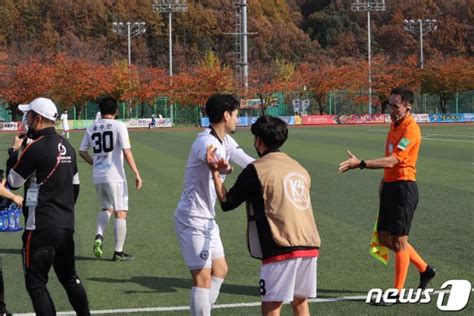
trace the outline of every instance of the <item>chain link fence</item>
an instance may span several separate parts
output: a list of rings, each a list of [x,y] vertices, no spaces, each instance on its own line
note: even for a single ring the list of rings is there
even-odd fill
[[[119,107],[118,119],[141,118],[149,118],[153,115],[172,118],[175,125],[187,125],[198,126],[201,118],[204,114],[200,106],[182,106],[172,102],[166,97],[158,97],[151,103],[132,105],[127,102],[120,102]],[[356,93],[348,91],[334,91],[329,93],[324,97],[321,105],[323,114],[366,114],[369,110],[367,93]],[[293,108],[293,99],[309,100],[309,105],[302,114],[320,114],[320,108],[312,94],[295,92],[287,95],[280,93],[274,93],[275,103],[264,110],[265,114],[276,116],[287,116],[297,114],[301,114],[300,109]],[[447,112],[452,113],[474,113],[474,91],[455,94],[453,98],[447,102]],[[416,94],[413,107],[414,113],[441,113],[439,96]],[[86,120],[95,119],[96,114],[99,110],[97,103],[88,102],[81,107],[75,106],[68,109],[68,115],[70,119],[79,120]],[[262,112],[261,104],[253,107],[244,108],[240,110],[240,116],[260,116]],[[0,108],[0,121],[12,121],[12,113],[4,103]],[[372,114],[381,113],[381,106],[372,105]],[[13,120],[22,119],[16,115]],[[375,104],[375,95],[372,99]]]

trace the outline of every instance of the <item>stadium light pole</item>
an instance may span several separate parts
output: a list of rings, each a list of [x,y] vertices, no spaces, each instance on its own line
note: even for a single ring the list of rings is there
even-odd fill
[[[168,20],[169,54],[169,76],[172,77],[173,75],[173,71],[172,48],[172,13],[187,12],[188,9],[187,0],[154,0],[153,8],[153,12],[164,13],[168,13]]]
[[[131,39],[140,35],[146,32],[146,22],[112,22],[112,31],[120,36],[127,37],[128,51],[128,61],[129,67],[131,64]]]
[[[404,27],[407,31],[419,36],[420,44],[420,68],[424,70],[424,65],[423,44],[423,36],[428,33],[437,29],[437,20],[433,19],[417,19],[416,21],[412,19],[408,20],[404,19]]]
[[[416,35],[419,35],[420,45],[420,68],[424,70],[424,63],[423,42],[423,36],[428,33],[437,29],[437,20],[433,19],[417,19],[416,21],[412,19],[409,20],[405,19],[404,22],[404,26],[405,30]],[[422,102],[424,109],[425,114],[426,112],[426,99],[423,93],[422,96]]]
[[[371,26],[370,13],[373,11],[385,11],[385,0],[357,0],[353,3],[351,7],[352,11],[363,12],[367,12],[368,36],[368,70],[369,96],[368,113],[372,115],[372,83],[371,60]]]
[[[154,0],[153,8],[153,12],[164,13],[168,13],[168,27],[169,49],[169,70],[170,84],[172,84],[173,70],[172,37],[172,13],[187,12],[188,9],[187,0]],[[170,101],[170,117],[173,122],[173,105]]]
[[[112,31],[118,35],[122,36],[127,38],[128,56],[128,62],[129,84],[129,88],[131,85],[130,76],[131,54],[131,39],[140,35],[146,32],[146,22],[112,22]],[[132,100],[129,100],[129,111],[131,107]]]

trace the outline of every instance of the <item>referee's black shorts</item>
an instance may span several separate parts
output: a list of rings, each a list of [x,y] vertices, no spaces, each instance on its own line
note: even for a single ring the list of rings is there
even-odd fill
[[[380,202],[378,225],[377,227],[378,231],[387,231],[393,235],[408,235],[410,230],[411,224],[419,198],[417,183],[413,181],[398,181],[396,182],[385,182],[382,187]]]

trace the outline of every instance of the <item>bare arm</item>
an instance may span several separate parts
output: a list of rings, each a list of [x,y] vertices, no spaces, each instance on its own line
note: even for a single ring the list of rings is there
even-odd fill
[[[230,166],[229,173],[232,171],[232,167],[222,158],[218,160],[215,158],[216,148],[212,146],[208,146],[206,154],[206,161],[209,168],[211,172],[217,196],[220,202],[224,201],[227,194],[227,191],[220,176],[220,175],[223,172],[219,170],[227,169]]]
[[[141,178],[140,174],[135,163],[134,158],[132,152],[130,148],[126,148],[128,149],[123,149],[123,152],[126,160],[128,164],[135,176],[135,184],[137,189],[140,189],[142,186],[143,182]]]
[[[4,185],[2,184],[0,184],[0,196],[2,196],[11,200],[20,207],[22,206],[23,202],[23,198],[22,196],[13,194],[13,193],[6,189]]]
[[[212,171],[211,171],[215,187],[216,192],[219,202],[223,202],[225,200],[227,193],[227,191],[221,178],[218,170],[214,170]]]
[[[87,151],[79,151],[79,153],[80,157],[90,165],[93,165],[93,159]]]
[[[395,166],[395,165],[399,163],[398,159],[394,155],[389,155],[391,156],[378,158],[370,160],[364,160],[365,164],[366,164],[365,169],[376,169],[391,168]],[[351,169],[358,168],[360,167],[361,160],[359,159],[349,151],[346,152],[350,158],[340,163],[339,167],[338,172],[343,173]]]

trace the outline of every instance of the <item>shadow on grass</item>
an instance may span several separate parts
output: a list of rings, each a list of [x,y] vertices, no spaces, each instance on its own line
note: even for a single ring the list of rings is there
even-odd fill
[[[127,282],[131,283],[135,283],[148,288],[155,292],[176,292],[177,289],[191,289],[192,285],[191,279],[147,276],[135,276],[128,279],[100,278],[90,278],[87,280],[91,281],[109,283],[118,283],[122,284]],[[228,284],[223,283],[221,290],[221,293],[225,293],[237,295],[253,295],[258,293],[258,287]],[[134,293],[138,293],[141,291],[127,291],[128,294]]]
[[[158,292],[162,293],[169,292],[176,292],[177,289],[191,289],[192,285],[191,279],[147,276],[135,276],[128,279],[100,278],[88,278],[89,281],[108,283],[118,283],[122,284],[127,282],[131,283],[135,283],[150,289],[152,291],[126,291],[127,294],[151,292]],[[254,296],[259,297],[259,289],[257,285],[254,286],[240,285],[224,283],[220,292],[228,294],[237,295]],[[337,294],[362,293],[366,294],[366,291],[341,290],[327,289],[318,289],[318,297],[325,298],[333,297]]]
[[[21,249],[17,249],[13,248],[14,249],[0,249],[0,256],[5,255],[17,255],[21,256]],[[112,261],[112,259],[98,259],[94,257],[90,256],[91,257],[81,256],[77,256],[75,257],[76,261],[94,261],[98,260],[107,261]]]
[[[11,249],[0,249],[0,256],[3,255],[21,255],[21,249],[17,248],[19,249],[13,248],[9,248]]]
[[[78,261],[113,261],[112,258],[102,258],[100,259],[93,256],[75,256],[75,260]]]

